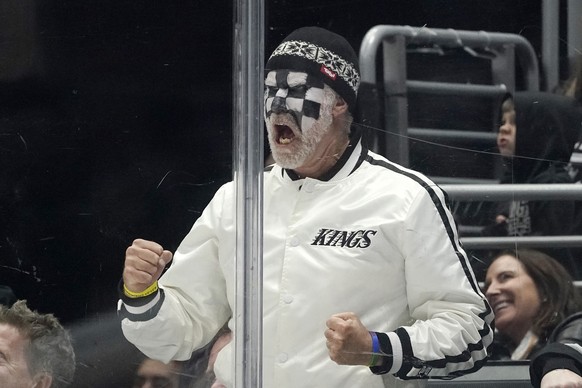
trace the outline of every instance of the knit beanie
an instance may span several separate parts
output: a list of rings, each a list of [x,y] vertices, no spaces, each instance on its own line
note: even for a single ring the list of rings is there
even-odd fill
[[[319,78],[341,96],[348,103],[349,110],[353,113],[356,106],[357,92],[360,81],[358,58],[354,50],[344,37],[319,27],[302,27],[289,34],[275,50],[271,55],[265,67],[266,72],[281,69],[285,69],[308,73]]]

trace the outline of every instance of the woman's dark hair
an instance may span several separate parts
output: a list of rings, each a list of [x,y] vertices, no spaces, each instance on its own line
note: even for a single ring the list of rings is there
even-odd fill
[[[532,330],[542,341],[546,341],[554,328],[563,320],[570,315],[582,310],[582,299],[574,284],[571,276],[560,263],[545,253],[531,249],[519,249],[515,250],[506,250],[495,256],[494,260],[503,255],[511,255],[521,262],[527,273],[534,281],[540,297],[540,309],[539,313],[532,323]]]

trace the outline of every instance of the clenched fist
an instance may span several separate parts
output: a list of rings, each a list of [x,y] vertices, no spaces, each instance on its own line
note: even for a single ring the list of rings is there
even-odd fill
[[[354,313],[347,312],[336,314],[329,318],[326,323],[328,328],[325,333],[329,355],[331,359],[340,365],[368,365],[372,357],[372,352],[373,346],[372,339],[368,330]]]
[[[540,388],[578,388],[582,387],[582,377],[574,372],[566,369],[555,369],[545,374],[541,381]]]
[[[164,250],[162,246],[155,242],[140,239],[136,239],[126,251],[123,279],[125,287],[130,291],[136,293],[142,292],[159,279],[165,267],[172,259],[172,252]]]

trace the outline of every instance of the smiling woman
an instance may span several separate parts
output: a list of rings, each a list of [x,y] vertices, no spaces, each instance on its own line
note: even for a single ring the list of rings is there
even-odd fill
[[[523,249],[515,251],[507,251],[497,255],[487,270],[485,286],[486,296],[495,314],[496,329],[500,335],[499,339],[503,344],[505,355],[501,352],[492,355],[493,359],[509,358],[516,359],[528,359],[542,345],[546,342],[553,329],[564,319],[582,308],[582,302],[569,273],[553,258],[541,252]]]
[[[485,285],[486,296],[494,312],[497,334],[490,351],[492,360],[510,359],[515,360],[533,359],[531,372],[534,386],[539,386],[539,381],[543,375],[555,369],[570,369],[579,376],[582,371],[579,364],[582,359],[578,353],[574,352],[575,359],[570,355],[572,347],[578,348],[582,339],[579,334],[582,329],[582,320],[570,318],[582,309],[582,301],[569,273],[553,258],[539,251],[523,249],[515,251],[505,251],[496,256],[487,270]],[[547,360],[553,358],[553,366],[549,366]],[[548,347],[552,348],[552,355],[548,356]],[[540,357],[546,358],[545,364],[541,362]],[[575,366],[566,367],[568,363]],[[537,385],[533,379],[536,375]]]
[[[495,314],[497,330],[511,339],[512,344],[521,344],[512,352],[513,357],[523,358],[524,352],[520,352],[522,339],[528,339],[526,349],[529,350],[537,335],[530,333],[532,323],[540,311],[542,300],[537,287],[534,281],[525,269],[523,264],[514,256],[509,254],[505,254],[498,257],[491,265],[487,273],[487,297]]]

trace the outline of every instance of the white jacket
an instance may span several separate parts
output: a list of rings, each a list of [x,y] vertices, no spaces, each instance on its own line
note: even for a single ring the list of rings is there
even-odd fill
[[[338,163],[328,180],[293,179],[294,174],[275,165],[264,174],[263,345],[263,388],[418,386],[413,382],[398,381],[392,375],[405,379],[424,377],[452,377],[476,370],[485,363],[486,348],[492,341],[492,312],[479,288],[458,237],[455,225],[441,189],[421,174],[390,162],[354,142]],[[233,183],[221,187],[175,253],[173,264],[160,280],[161,292],[139,300],[123,298],[119,305],[124,335],[148,356],[166,361],[188,359],[194,350],[207,344],[231,315],[234,298],[235,201]],[[330,360],[325,343],[326,320],[334,313],[353,311],[368,329],[382,333],[383,349],[394,355],[384,367],[340,366]],[[231,346],[227,346],[219,355],[215,368],[216,375],[227,384],[232,383]]]

